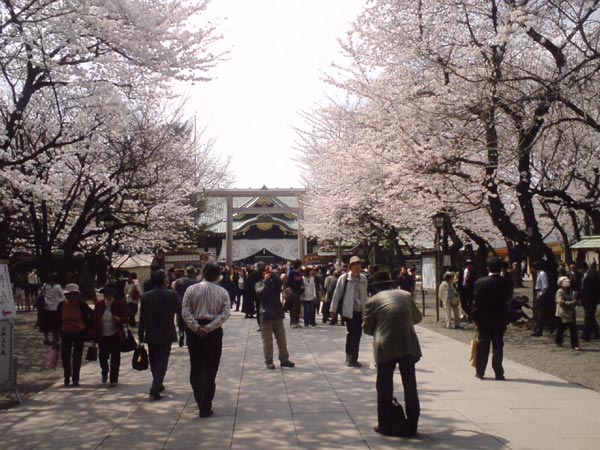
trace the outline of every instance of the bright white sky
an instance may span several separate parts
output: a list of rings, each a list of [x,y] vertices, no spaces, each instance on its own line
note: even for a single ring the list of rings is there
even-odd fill
[[[329,71],[332,61],[341,61],[338,38],[343,37],[367,0],[213,0],[209,8],[210,15],[218,18],[224,45],[230,50],[229,60],[219,65],[212,74],[217,78],[210,82],[190,87],[187,92],[192,113],[196,115],[198,127],[207,126],[207,134],[216,138],[215,152],[231,156],[230,168],[236,179],[234,187],[244,188],[277,187],[297,187],[301,185],[300,171],[293,159],[296,153],[294,148],[297,137],[293,127],[302,127],[303,121],[299,114],[325,99],[326,91],[331,89],[322,80],[324,73]]]

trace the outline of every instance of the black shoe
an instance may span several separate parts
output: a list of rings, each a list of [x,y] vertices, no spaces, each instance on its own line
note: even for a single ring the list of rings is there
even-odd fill
[[[69,386],[70,382],[70,381],[69,379],[65,379],[64,382],[64,386]]]
[[[266,369],[273,370],[277,369],[276,368],[276,366],[272,363],[267,363],[266,365]]]
[[[160,385],[158,389],[158,393],[161,393],[165,391],[165,387],[164,385]]]
[[[483,375],[476,373],[475,376],[476,378],[484,380],[482,379],[484,379],[484,375]]]
[[[349,367],[359,368],[362,367],[362,364],[356,360],[349,360],[351,361],[347,361],[346,365]]]
[[[179,340],[178,343],[179,347],[183,347],[185,342],[185,336],[186,335],[182,334],[179,336]]]
[[[287,360],[289,361],[282,361],[280,364],[281,367],[286,367],[291,368],[295,367],[295,363],[291,361]]]
[[[102,375],[102,379],[101,377],[102,383],[106,383],[108,380],[108,376],[106,375]]]
[[[500,381],[505,381],[506,379],[504,375],[496,375],[495,378],[495,380]]]
[[[214,412],[211,408],[211,410],[205,411],[200,411],[199,413],[199,417],[202,418],[206,418],[211,416],[215,413]]]
[[[72,384],[73,387],[79,387],[79,381],[73,381]]]
[[[157,392],[150,392],[149,395],[152,400],[159,400],[163,397]]]

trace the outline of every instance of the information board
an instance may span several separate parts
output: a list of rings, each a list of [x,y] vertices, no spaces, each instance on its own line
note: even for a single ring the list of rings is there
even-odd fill
[[[5,261],[0,261],[0,319],[14,319],[16,316],[16,310],[13,296],[8,267]]]
[[[422,259],[422,289],[435,289],[435,256],[424,256]]]

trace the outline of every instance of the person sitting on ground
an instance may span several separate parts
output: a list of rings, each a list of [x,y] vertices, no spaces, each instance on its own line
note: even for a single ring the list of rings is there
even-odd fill
[[[273,363],[273,334],[277,342],[280,363],[281,367],[295,367],[295,364],[289,360],[284,323],[284,314],[283,307],[280,300],[281,286],[282,286],[280,277],[272,271],[270,266],[266,266],[263,275],[263,280],[256,283],[255,288],[256,292],[260,299],[260,305],[261,335],[263,343],[263,351],[266,368],[272,370],[276,369]]]
[[[525,308],[532,310],[532,307],[528,304],[529,300],[529,296],[519,296],[513,295],[509,301],[508,306],[511,324],[515,325],[520,319],[524,319],[529,322],[532,318],[526,314],[522,309]]]

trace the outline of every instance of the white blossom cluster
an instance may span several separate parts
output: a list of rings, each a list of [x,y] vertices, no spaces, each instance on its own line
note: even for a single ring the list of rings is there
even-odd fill
[[[383,238],[393,229],[405,241],[434,234],[430,216],[437,211],[446,211],[463,239],[508,240],[539,257],[552,257],[543,239],[555,233],[568,245],[586,231],[587,222],[600,233],[599,147],[600,138],[600,65],[600,6],[597,1],[550,2],[543,0],[504,1],[456,0],[372,0],[356,20],[342,45],[348,64],[331,72],[328,81],[339,89],[339,97],[307,114],[310,124],[301,132],[300,157],[310,192],[304,224],[306,233],[325,239],[365,235],[375,231]]]

